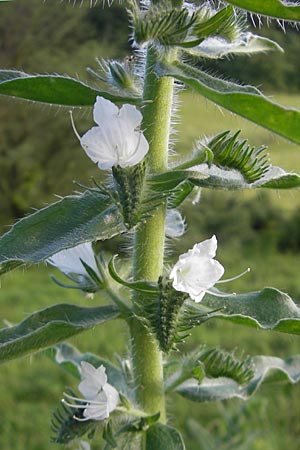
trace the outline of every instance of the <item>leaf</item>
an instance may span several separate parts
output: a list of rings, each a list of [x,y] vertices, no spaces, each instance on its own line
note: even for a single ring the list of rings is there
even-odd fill
[[[227,2],[242,9],[246,9],[248,11],[267,16],[286,20],[291,21],[300,21],[300,5],[289,5],[284,2],[280,0],[263,0],[265,1],[257,0],[227,0]]]
[[[152,190],[160,192],[166,192],[167,190],[171,190],[177,187],[181,183],[187,179],[189,175],[187,171],[181,170],[172,170],[160,174],[156,174],[152,175],[149,181],[150,186]]]
[[[158,423],[149,428],[146,434],[146,443],[145,450],[185,450],[185,446],[180,433],[176,429],[169,426]]]
[[[259,356],[253,357],[254,376],[246,386],[242,386],[233,380],[224,377],[216,378],[204,378],[201,384],[192,379],[188,380],[176,389],[179,394],[188,399],[194,401],[199,402],[218,401],[233,398],[239,398],[245,400],[255,393],[260,386],[264,383],[276,381],[286,381],[294,384],[300,380],[300,355],[296,355],[285,360],[276,357],[266,356]]]
[[[206,177],[194,179],[192,174],[189,178],[191,182],[198,186],[209,188],[234,190],[241,189],[269,188],[276,189],[288,189],[300,187],[300,175],[293,173],[288,173],[276,166],[270,166],[266,172],[261,178],[254,182],[247,182],[242,174],[238,171],[234,169],[221,168],[213,164],[209,167],[206,163],[193,168],[193,172],[195,173],[196,169]]]
[[[157,74],[160,76],[171,76],[183,82],[187,86],[194,89],[199,93],[213,102],[255,123],[296,143],[300,143],[300,110],[285,107],[273,102],[266,97],[256,88],[249,86],[243,86],[217,78],[191,66],[180,62],[176,62],[172,64],[160,63],[157,67]]]
[[[23,264],[22,262],[18,261],[11,261],[1,264],[0,265],[0,276],[6,273],[22,266]]]
[[[86,84],[76,79],[70,77],[57,75],[31,75],[18,71],[6,70],[0,71],[0,94],[33,101],[73,107],[93,106],[97,96],[101,96],[115,103],[125,103],[140,104],[139,97],[118,95],[113,93],[97,89]]]
[[[42,209],[20,220],[5,234],[0,239],[0,263],[11,261],[30,262],[34,263],[42,261],[53,254],[63,249],[72,247],[84,242],[96,240],[103,240],[108,239],[125,231],[121,215],[116,206],[111,206],[109,198],[98,191],[94,190],[66,197],[53,204]]]
[[[51,360],[63,368],[69,373],[74,376],[79,380],[81,379],[81,372],[80,365],[82,361],[88,362],[97,368],[102,364],[105,368],[109,383],[113,385],[117,390],[125,395],[132,397],[132,393],[128,386],[121,370],[110,362],[92,353],[82,353],[75,347],[70,344],[64,342],[56,345],[46,350],[45,353]]]
[[[77,307],[79,306],[68,304],[58,304],[33,313],[28,317],[17,325],[0,330],[0,362],[4,362],[19,357],[44,349],[79,333],[109,320],[115,319],[119,316],[119,312],[117,308],[111,305],[91,308]]]
[[[244,54],[250,55],[261,52],[273,51],[277,50],[283,52],[283,49],[275,42],[267,38],[253,34],[249,32],[245,32],[238,39],[233,42],[231,42],[223,38],[216,37],[212,37],[204,40],[201,44],[185,51],[191,54],[199,57],[203,57],[213,59],[222,58],[225,56],[233,54],[235,55]]]
[[[205,321],[210,320],[215,318],[222,319],[235,323],[261,329],[278,331],[293,334],[300,334],[300,310],[298,307],[288,295],[274,288],[264,288],[263,290],[244,294],[233,295],[224,294],[224,297],[214,296],[210,294],[206,294],[200,305],[190,303],[189,308],[192,314],[203,314],[219,309],[205,317]],[[217,291],[218,295],[223,294]]]
[[[185,200],[192,192],[195,189],[197,189],[192,182],[188,181],[182,183],[169,195],[168,200],[168,208],[176,208],[182,204]]]

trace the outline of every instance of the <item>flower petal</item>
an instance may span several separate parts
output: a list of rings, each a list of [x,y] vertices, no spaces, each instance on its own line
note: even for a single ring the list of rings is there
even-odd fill
[[[142,121],[143,117],[140,111],[133,105],[128,104],[124,104],[121,108],[119,112],[119,119],[123,121],[127,124],[127,126],[134,130],[139,126],[140,126]]]
[[[113,386],[108,383],[106,383],[103,388],[104,393],[105,392],[107,399],[107,405],[108,411],[109,413],[113,411],[117,406],[119,402],[119,396],[118,392]]]
[[[99,125],[109,124],[112,120],[115,120],[119,113],[119,110],[117,106],[112,102],[102,97],[98,96],[97,95],[96,104],[95,102],[93,113],[94,121]]]
[[[94,254],[91,243],[87,242],[68,249],[66,249],[56,253],[46,260],[46,262],[57,268],[62,272],[66,274],[70,274],[72,273],[89,277],[89,276],[83,265],[80,260],[82,260],[98,274],[99,272],[96,263]]]

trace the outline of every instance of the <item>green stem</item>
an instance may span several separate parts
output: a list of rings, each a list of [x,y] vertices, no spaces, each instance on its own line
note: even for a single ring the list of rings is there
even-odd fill
[[[143,101],[143,129],[150,146],[148,166],[149,173],[161,173],[167,171],[171,113],[173,93],[173,78],[157,78],[153,70],[156,60],[156,55],[154,49],[148,49]],[[161,413],[160,420],[166,422],[165,401],[163,379],[162,355],[155,340],[140,321],[133,318],[130,324],[133,363],[135,375],[139,388],[137,392],[137,399],[144,410],[149,414]],[[163,200],[161,204],[153,213],[152,217],[140,226],[135,235],[134,256],[134,275],[136,280],[157,281],[162,272],[163,266],[165,230],[165,220],[166,206]],[[140,304],[150,300],[140,294],[136,294],[135,300]]]

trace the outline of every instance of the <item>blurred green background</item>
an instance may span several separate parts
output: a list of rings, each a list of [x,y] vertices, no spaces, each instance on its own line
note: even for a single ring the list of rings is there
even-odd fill
[[[299,262],[300,238],[300,191],[214,192],[203,190],[200,203],[195,206],[187,204],[183,210],[188,226],[184,239],[169,244],[169,260],[192,246],[194,242],[217,235],[219,241],[218,258],[225,267],[227,277],[235,275],[250,266],[252,272],[232,284],[232,290],[242,292],[273,286],[289,293],[297,302],[300,297]],[[72,180],[88,184],[91,174],[99,178],[99,171],[83,153],[72,130],[67,109],[17,101],[1,97],[0,103],[0,228],[4,233],[10,224],[31,210],[55,200],[54,194],[65,195],[76,189]],[[96,57],[123,58],[130,53],[126,15],[122,7],[89,9],[87,5],[74,7],[68,1],[16,0],[10,4],[1,4],[0,21],[0,67],[36,72],[50,72],[65,73],[89,81],[85,66],[97,68]],[[300,386],[276,385],[261,390],[259,394],[248,402],[230,401],[222,405],[214,404],[197,405],[174,396],[169,402],[170,422],[183,428],[188,450],[240,449],[249,450],[298,450],[300,445],[299,398]],[[49,443],[49,427],[51,412],[56,406],[66,385],[76,387],[75,381],[40,354],[0,366],[0,394],[2,413],[0,424],[0,450],[47,450],[61,447]],[[183,112],[173,144],[179,154],[190,152],[199,137],[227,129],[238,130],[254,145],[268,144],[272,163],[300,173],[299,147],[289,143],[216,107],[192,93],[183,92],[178,95],[178,108]],[[232,78],[257,85],[284,104],[300,107],[300,40],[296,30],[290,27],[283,33],[275,22],[257,32],[276,39],[286,50],[285,54],[272,54],[226,61],[206,67]],[[11,273],[2,278],[0,293],[0,318],[14,323],[35,310],[60,301],[92,306],[98,300],[87,300],[79,293],[63,290],[50,281],[49,276],[55,270],[40,266]],[[205,342],[214,345],[221,345],[230,350],[237,347],[246,354],[264,354],[285,357],[299,352],[299,338],[276,333],[262,332],[219,322],[211,322],[195,330],[184,347],[184,352]],[[125,346],[127,330],[118,323],[110,323],[72,339],[81,350],[97,352],[108,359],[117,354],[126,356],[128,350]],[[91,111],[81,110],[74,115],[80,133],[92,125]],[[108,245],[115,248],[120,243],[117,239]]]

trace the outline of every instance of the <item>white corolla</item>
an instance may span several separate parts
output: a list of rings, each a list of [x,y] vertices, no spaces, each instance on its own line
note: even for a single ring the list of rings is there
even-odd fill
[[[119,402],[119,395],[117,390],[112,385],[108,383],[105,367],[102,365],[96,368],[91,364],[83,361],[81,364],[81,374],[82,380],[79,385],[78,388],[84,398],[78,398],[65,393],[64,396],[63,402],[70,407],[76,409],[83,409],[83,418],[75,417],[79,421],[95,420],[99,421],[107,419],[111,412],[115,410]],[[76,403],[69,403],[73,400]]]
[[[224,268],[215,258],[217,247],[217,240],[215,235],[212,238],[197,244],[186,253],[182,254],[170,273],[170,278],[173,279],[173,287],[178,291],[185,292],[189,294],[191,298],[197,302],[201,301],[205,294],[224,274]]]
[[[133,166],[139,163],[143,160],[149,149],[149,145],[140,127],[143,117],[141,113],[135,106],[128,104],[124,104],[120,109],[112,102],[102,97],[98,96],[93,111],[93,116],[97,126],[93,127],[81,137],[76,130],[73,122],[74,130],[82,146],[86,153],[93,162],[98,164],[99,169],[109,169],[116,165],[122,168]]]

